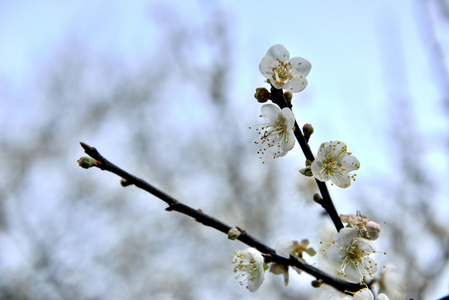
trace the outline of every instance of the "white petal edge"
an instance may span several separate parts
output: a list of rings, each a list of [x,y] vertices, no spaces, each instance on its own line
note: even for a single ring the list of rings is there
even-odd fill
[[[342,165],[348,172],[356,170],[358,170],[360,166],[360,164],[359,160],[355,157],[351,155],[345,156],[342,162]]]
[[[275,60],[270,56],[264,56],[261,61],[259,65],[259,69],[262,74],[265,78],[269,78],[272,76],[273,72],[273,68],[275,64]]]
[[[347,299],[362,300],[374,300],[374,297],[372,293],[368,288],[365,288],[360,291],[359,291],[355,294],[353,298],[349,298]]]
[[[266,55],[269,56],[273,57],[275,60],[278,59],[282,61],[288,61],[290,58],[290,54],[288,50],[284,46],[280,44],[276,44],[269,48]]]
[[[348,245],[356,238],[358,238],[358,231],[352,228],[342,228],[339,232],[334,234],[333,237],[334,241],[338,244],[343,246],[347,246]]]
[[[305,89],[308,83],[308,82],[304,75],[302,78],[298,76],[295,76],[288,81],[286,86],[285,88],[286,90],[291,92],[294,93],[300,92]]]
[[[281,114],[281,110],[277,105],[271,104],[266,104],[261,107],[261,113],[267,122],[271,122],[275,119],[278,119],[279,115],[280,112]]]
[[[293,249],[293,241],[288,239],[282,239],[277,242],[275,249],[276,254],[277,254],[284,257],[289,258],[291,253]]]
[[[377,298],[377,300],[389,300],[389,297],[386,295],[382,293],[383,294],[379,294]]]
[[[282,115],[286,120],[285,124],[288,131],[291,130],[292,130],[293,127],[295,122],[295,118],[293,113],[291,109],[287,107],[284,107],[282,110]]]
[[[302,74],[304,77],[308,75],[310,73],[312,65],[311,64],[307,59],[300,57],[292,57],[294,58],[290,59],[290,63],[292,64],[292,75]]]

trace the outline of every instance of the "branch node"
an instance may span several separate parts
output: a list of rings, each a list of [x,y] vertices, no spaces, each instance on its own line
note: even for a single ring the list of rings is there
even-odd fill
[[[323,205],[323,200],[321,196],[317,193],[316,192],[313,196],[313,200],[317,203],[321,205]]]
[[[246,231],[237,226],[234,228],[236,228],[240,231],[240,235],[245,235],[246,233]]]
[[[316,279],[318,280],[313,280],[311,283],[312,287],[317,288],[321,287],[321,285],[325,282],[321,279]]]
[[[126,187],[130,185],[132,185],[134,184],[126,179],[122,178],[120,182],[120,184],[124,187]]]
[[[270,263],[273,262],[273,258],[272,254],[263,253],[261,254],[264,259],[265,264],[266,263]]]
[[[175,208],[175,204],[174,204],[172,205],[171,205],[164,210],[168,211],[173,211]]]

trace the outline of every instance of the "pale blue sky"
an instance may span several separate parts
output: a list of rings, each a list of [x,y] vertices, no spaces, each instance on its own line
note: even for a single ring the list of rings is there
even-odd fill
[[[27,91],[42,69],[51,64],[53,55],[69,39],[78,39],[97,51],[127,61],[130,68],[137,66],[142,57],[152,52],[153,45],[164,40],[153,21],[156,8],[173,6],[179,9],[174,12],[185,23],[205,16],[197,11],[212,11],[219,2],[231,21],[231,35],[235,40],[234,54],[236,58],[232,91],[234,98],[242,104],[250,101],[256,87],[264,86],[263,78],[258,71],[258,64],[270,46],[277,43],[283,43],[293,56],[303,56],[312,62],[308,88],[294,99],[294,111],[299,123],[313,123],[317,129],[311,144],[315,148],[323,141],[340,139],[346,142],[362,163],[359,175],[369,178],[372,183],[388,178],[394,185],[395,179],[388,157],[391,150],[381,132],[388,132],[392,116],[385,112],[394,97],[401,95],[410,100],[419,126],[429,132],[424,143],[431,145],[420,158],[426,164],[431,164],[434,172],[431,176],[442,181],[438,187],[440,198],[438,212],[447,214],[447,160],[441,137],[447,128],[447,118],[441,111],[439,89],[427,54],[430,46],[424,37],[417,14],[422,13],[419,1],[401,0],[298,1],[212,1],[82,1],[0,1],[0,87],[24,97],[32,97],[32,91]],[[444,33],[449,25],[434,15],[441,39],[447,43]],[[258,106],[249,107],[257,117]],[[0,116],[5,116],[4,108],[0,107]]]

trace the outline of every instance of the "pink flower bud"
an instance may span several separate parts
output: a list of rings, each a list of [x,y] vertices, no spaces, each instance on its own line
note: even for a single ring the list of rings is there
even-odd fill
[[[380,235],[381,229],[379,224],[372,221],[368,221],[370,222],[367,222],[366,227],[367,230],[369,235],[369,239],[372,240],[376,240],[378,239]]]

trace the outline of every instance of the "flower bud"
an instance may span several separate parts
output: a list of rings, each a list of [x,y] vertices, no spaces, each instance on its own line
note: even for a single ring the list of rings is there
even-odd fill
[[[379,224],[372,221],[368,221],[370,222],[367,222],[366,227],[367,230],[369,235],[369,239],[372,240],[376,240],[378,239],[380,235],[381,229]]]
[[[315,193],[313,197],[313,199],[316,203],[320,204],[322,203],[322,199],[320,195],[317,193]]]
[[[312,287],[317,288],[322,287],[320,286],[324,283],[323,280],[319,279],[315,280],[313,280],[312,283],[311,281]]]
[[[256,88],[256,92],[254,96],[257,99],[259,103],[263,103],[267,102],[270,97],[271,97],[271,93],[265,88]]]
[[[287,102],[287,103],[291,104],[292,100],[292,98],[293,94],[291,92],[287,91],[285,92],[284,93],[284,97]]]
[[[234,227],[235,228],[231,228],[228,232],[228,239],[233,240],[235,240],[240,236],[241,232],[239,229]]]
[[[308,142],[310,138],[314,131],[314,129],[312,125],[307,123],[303,126],[303,130],[304,136],[307,142]]]
[[[76,161],[78,162],[78,163],[80,167],[87,169],[94,166],[97,166],[98,162],[98,161],[92,158],[88,157],[82,157]]]

